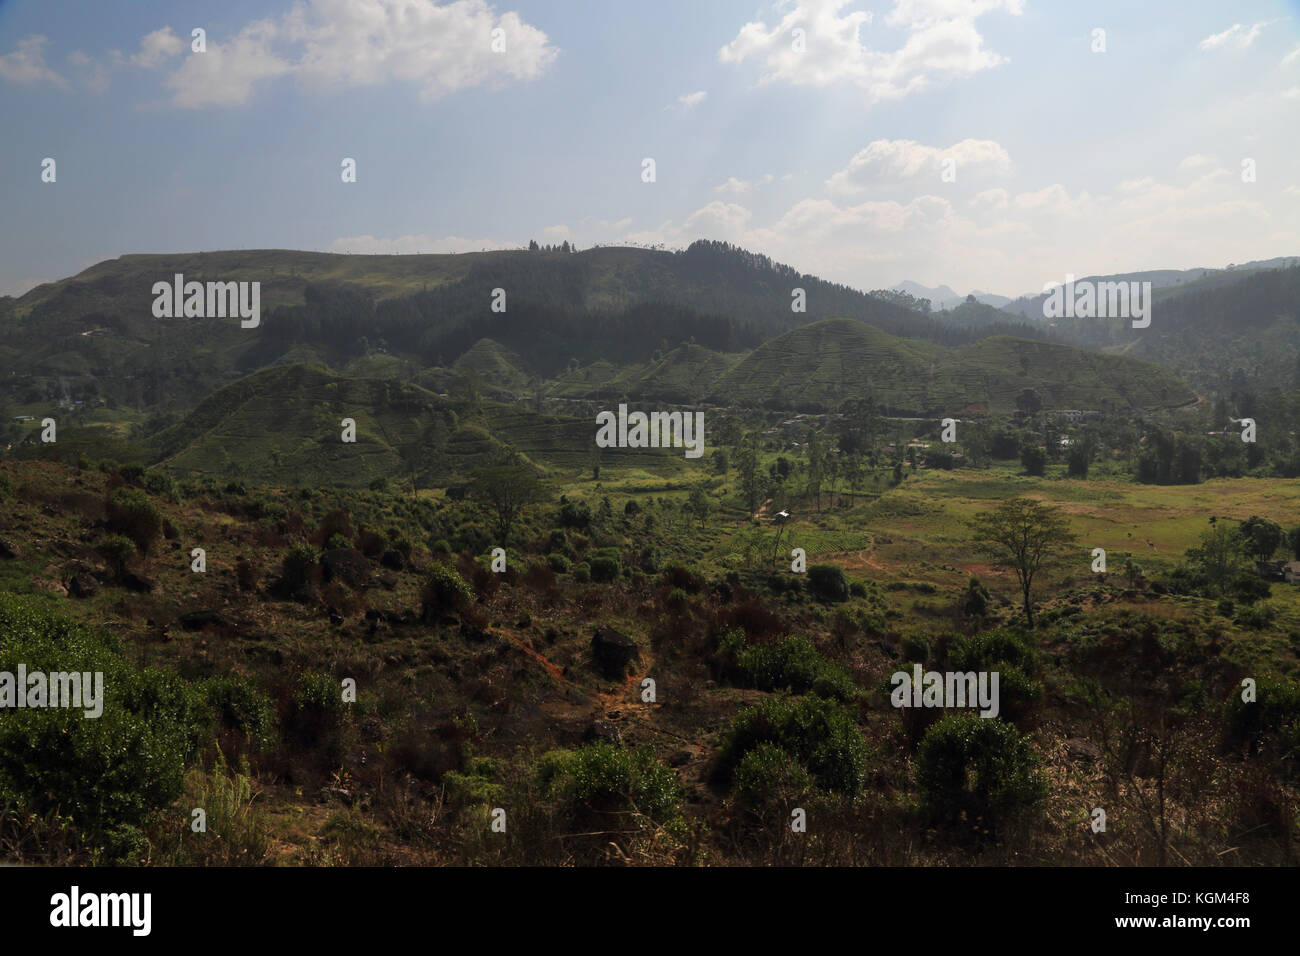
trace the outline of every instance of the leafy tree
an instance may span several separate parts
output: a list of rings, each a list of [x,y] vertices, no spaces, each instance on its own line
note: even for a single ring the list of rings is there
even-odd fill
[[[1035,444],[1027,444],[1022,447],[1021,454],[1022,465],[1029,476],[1041,477],[1045,474],[1046,454],[1043,448]]]
[[[1280,525],[1268,519],[1252,515],[1240,525],[1238,531],[1243,539],[1247,552],[1259,560],[1268,560],[1283,543],[1284,533]]]
[[[1031,628],[1033,621],[1031,592],[1034,579],[1045,563],[1074,544],[1076,539],[1067,522],[1056,508],[1028,498],[1015,498],[1003,502],[992,511],[979,514],[973,523],[977,539],[977,547],[999,559],[1014,570],[1021,587],[1026,621]]]
[[[711,504],[702,486],[696,485],[691,491],[686,504],[687,510],[699,523],[702,531],[704,529],[706,521],[711,510]]]
[[[501,544],[506,543],[522,509],[546,500],[549,490],[536,469],[516,454],[511,454],[492,465],[474,470],[468,484],[468,492],[471,498],[491,513],[494,521],[494,530]]]
[[[760,445],[760,436],[755,430],[745,434],[735,455],[736,465],[741,490],[751,514],[757,509],[763,485],[761,473],[759,469]]]

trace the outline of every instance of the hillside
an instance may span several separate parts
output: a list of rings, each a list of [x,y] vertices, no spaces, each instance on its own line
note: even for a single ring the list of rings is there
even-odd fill
[[[1028,387],[1037,390],[1050,408],[1168,408],[1194,401],[1196,396],[1173,375],[1149,364],[1118,356],[1105,356],[1068,346],[999,336],[956,349],[898,339],[868,325],[845,318],[813,323],[770,341],[756,349],[719,380],[711,398],[772,407],[823,410],[849,398],[872,394],[878,403],[897,415],[932,415],[955,410],[973,402],[986,402],[995,413],[1013,410],[1015,394]]]

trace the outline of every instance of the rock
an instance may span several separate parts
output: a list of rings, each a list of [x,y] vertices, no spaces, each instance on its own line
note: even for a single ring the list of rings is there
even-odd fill
[[[1064,741],[1071,759],[1077,762],[1092,762],[1100,757],[1100,750],[1094,745],[1084,738],[1071,738]]]
[[[593,635],[591,644],[594,662],[598,670],[610,679],[622,678],[626,673],[628,666],[640,657],[638,645],[635,640],[611,628],[598,628]]]
[[[21,559],[23,555],[21,548],[15,543],[7,539],[0,538],[0,558],[5,559]]]
[[[40,591],[44,591],[54,593],[63,596],[67,596],[67,590],[65,586],[56,580],[46,579],[37,579],[32,582],[33,589]]]
[[[223,615],[214,610],[205,609],[188,612],[180,616],[179,621],[182,628],[188,631],[200,630],[211,625],[222,625],[227,623]]]
[[[380,585],[387,590],[392,591],[397,587],[398,579],[396,575],[390,572],[386,572],[377,576],[377,580]]]
[[[93,576],[85,572],[79,572],[72,575],[67,584],[67,593],[74,598],[88,598],[93,597],[99,592],[99,584]]]
[[[122,577],[120,581],[121,585],[129,590],[141,593],[151,592],[154,588],[154,583],[148,579],[134,572],[127,572]]]
[[[395,549],[390,549],[383,552],[379,561],[383,567],[396,571],[401,571],[405,569],[406,563],[404,556],[401,552]]]
[[[621,733],[615,724],[606,720],[594,720],[586,729],[583,735],[583,741],[590,743],[604,743],[617,744],[621,742]]]
[[[323,569],[323,576],[325,581],[339,580],[356,590],[364,587],[370,576],[371,569],[369,561],[362,552],[354,548],[337,548],[324,551],[320,557],[320,563]]]

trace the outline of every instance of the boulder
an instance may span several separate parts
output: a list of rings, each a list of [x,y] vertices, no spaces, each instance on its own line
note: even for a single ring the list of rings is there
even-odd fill
[[[594,632],[591,644],[594,663],[597,669],[609,679],[618,679],[624,676],[630,664],[640,658],[639,647],[634,639],[611,628],[599,628]]]
[[[67,593],[74,598],[88,598],[93,597],[99,592],[99,583],[92,575],[86,572],[76,572],[69,578],[67,585]]]
[[[606,720],[594,720],[586,729],[583,735],[583,741],[590,743],[602,743],[619,744],[621,740],[621,733],[615,724]]]
[[[21,548],[15,543],[7,539],[0,538],[0,559],[20,559],[23,555]]]

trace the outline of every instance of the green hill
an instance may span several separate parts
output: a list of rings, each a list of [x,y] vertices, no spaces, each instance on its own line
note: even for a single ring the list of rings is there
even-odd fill
[[[881,405],[896,414],[921,416],[953,411],[975,402],[986,402],[993,411],[1010,412],[1016,394],[1027,387],[1037,390],[1049,407],[1106,409],[1175,407],[1195,400],[1195,395],[1172,374],[1150,364],[1118,356],[1107,356],[1053,343],[997,336],[957,349],[895,337],[851,319],[836,319],[810,324],[769,341],[753,351],[718,381],[709,399],[788,409],[826,410],[847,399],[872,394]]]

